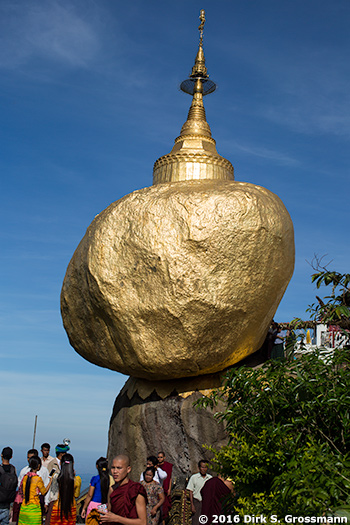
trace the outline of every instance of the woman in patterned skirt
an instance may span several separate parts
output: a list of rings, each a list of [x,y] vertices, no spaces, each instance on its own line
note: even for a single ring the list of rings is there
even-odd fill
[[[158,525],[160,516],[160,506],[164,503],[165,497],[163,489],[159,483],[153,480],[155,473],[155,467],[147,467],[143,474],[144,480],[140,482],[146,490],[148,503],[146,507],[147,513],[147,525]]]
[[[39,496],[40,494],[45,495],[50,488],[52,480],[51,478],[46,488],[41,478],[37,473],[41,467],[41,462],[40,458],[36,456],[32,456],[29,460],[29,464],[30,470],[24,477],[21,484],[20,489],[23,495],[23,501],[20,510],[18,522],[18,525],[41,525],[42,521],[42,514]]]
[[[62,456],[61,463],[61,469],[57,478],[58,490],[58,499],[53,504],[50,514],[50,525],[76,525],[76,498],[79,496],[81,484],[81,479],[79,476],[75,476],[74,467],[74,460],[72,454],[67,453]]]

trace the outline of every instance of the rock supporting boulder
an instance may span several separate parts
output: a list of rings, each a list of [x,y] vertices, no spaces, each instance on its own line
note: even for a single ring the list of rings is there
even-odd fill
[[[202,392],[197,390],[193,391],[196,387],[196,378],[187,381],[150,383],[130,378],[116,399],[110,424],[108,457],[110,461],[117,454],[126,453],[130,456],[132,468],[132,479],[138,480],[140,474],[144,469],[147,456],[156,455],[160,450],[164,450],[168,461],[174,464],[173,480],[177,487],[184,488],[186,480],[192,473],[197,472],[197,462],[203,458],[208,459],[212,456],[202,445],[207,444],[218,448],[227,442],[227,436],[223,426],[214,419],[212,410],[206,409],[195,409],[192,404],[207,391],[206,387],[220,385],[219,376],[212,375],[201,379]]]

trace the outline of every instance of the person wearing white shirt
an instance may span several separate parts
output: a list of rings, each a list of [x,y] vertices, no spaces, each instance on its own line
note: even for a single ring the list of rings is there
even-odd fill
[[[49,463],[54,459],[50,454],[50,444],[46,443],[43,443],[41,446],[41,450],[42,456],[41,458],[42,466],[48,468]]]
[[[37,473],[42,479],[43,482],[46,488],[49,482],[49,473],[47,468],[43,466],[41,466],[40,470]],[[25,466],[27,467],[22,468],[18,477],[18,487],[20,487],[21,482],[24,476],[30,471],[30,466]],[[30,458],[34,456],[38,456],[38,451],[35,449],[30,449],[27,453],[27,457],[28,463]]]
[[[167,478],[167,474],[164,470],[159,467],[157,467],[158,461],[156,457],[154,456],[148,456],[147,459],[146,466],[149,467],[154,467],[155,469],[155,474],[153,480],[157,482],[162,486],[163,486],[163,481]],[[140,477],[140,482],[144,481],[143,472]]]
[[[206,482],[213,477],[207,473],[208,467],[208,463],[204,460],[199,460],[198,466],[199,472],[191,476],[188,483],[186,488],[189,492],[193,516],[192,517],[192,525],[199,525],[199,517],[201,514],[202,498],[201,494],[201,490]]]

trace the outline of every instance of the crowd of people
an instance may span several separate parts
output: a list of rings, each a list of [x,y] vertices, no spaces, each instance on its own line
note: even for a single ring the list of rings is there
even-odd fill
[[[50,456],[50,444],[44,443],[41,448],[41,457],[35,448],[27,452],[28,466],[24,467],[17,476],[16,469],[10,462],[12,458],[12,448],[6,447],[2,450],[0,470],[0,525],[7,525],[11,522],[19,525],[75,525],[77,521],[77,509],[76,500],[80,495],[81,478],[75,474],[73,457],[67,444],[58,444],[55,448],[56,457]],[[81,508],[80,515],[87,525],[110,523],[119,523],[123,525],[166,525],[171,507],[172,472],[173,464],[166,461],[165,453],[161,450],[157,456],[151,456],[147,458],[145,470],[141,474],[139,482],[134,482],[130,478],[131,467],[129,457],[123,454],[115,457],[109,466],[106,458],[100,457],[96,462],[97,474],[91,478],[88,492]],[[197,525],[201,514],[206,515],[210,524],[212,514],[220,514],[221,504],[226,495],[233,491],[232,481],[208,475],[208,462],[202,459],[198,465],[198,472],[190,477],[186,490],[191,503],[193,525]]]
[[[69,452],[69,446],[65,444],[60,444],[55,447],[56,457],[50,456],[50,447],[49,443],[44,443],[41,448],[42,457],[40,457],[37,449],[30,449],[27,453],[28,465],[23,468],[17,477],[16,469],[10,462],[13,452],[10,447],[5,447],[2,451],[1,457],[2,463],[0,467],[0,525],[8,525],[9,521],[18,525],[41,525],[45,519],[46,525],[76,525],[76,499],[80,494],[81,478],[75,475],[73,457]],[[12,515],[9,514],[12,506]]]

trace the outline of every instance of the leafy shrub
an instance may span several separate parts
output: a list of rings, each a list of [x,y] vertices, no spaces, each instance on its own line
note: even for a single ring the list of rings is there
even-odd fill
[[[230,439],[228,445],[215,452],[213,465],[219,473],[234,480],[237,493],[234,509],[241,514],[277,514],[282,521],[285,514],[308,516],[320,515],[328,510],[350,504],[350,375],[349,370],[350,354],[347,350],[335,351],[334,358],[328,362],[321,361],[317,353],[305,355],[294,361],[269,361],[260,368],[253,369],[245,367],[233,368],[228,371],[224,379],[223,387],[200,401],[199,405],[215,407],[219,399],[224,400],[226,409],[216,414],[216,418],[225,422]]]

